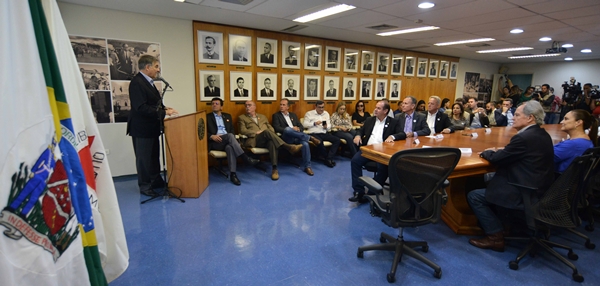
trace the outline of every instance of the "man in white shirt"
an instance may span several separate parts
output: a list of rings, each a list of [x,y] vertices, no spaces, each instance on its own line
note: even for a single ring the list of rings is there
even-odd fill
[[[305,115],[303,124],[309,134],[317,138],[322,142],[316,146],[320,154],[324,157],[325,165],[332,168],[337,164],[333,160],[333,159],[341,143],[339,137],[333,135],[328,133],[331,129],[330,114],[324,110],[325,105],[324,101],[318,100],[315,106],[315,110],[308,111]],[[323,145],[323,141],[330,141],[332,144],[328,153]]]
[[[427,121],[426,121],[428,125],[432,135],[439,133],[450,133],[454,132],[453,128],[448,115],[444,113],[439,111],[440,105],[441,105],[441,101],[440,97],[436,96],[430,96],[428,104]]]

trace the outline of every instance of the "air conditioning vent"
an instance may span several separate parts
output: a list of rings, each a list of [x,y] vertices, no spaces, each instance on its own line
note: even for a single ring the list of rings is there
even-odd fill
[[[242,5],[246,5],[252,2],[254,0],[219,0],[219,1],[233,4]]]
[[[305,28],[309,26],[305,25],[295,25],[290,27],[289,27],[282,30],[280,31],[285,32],[294,32]]]
[[[384,30],[394,29],[399,27],[395,26],[394,26],[386,24],[383,24],[374,26],[368,27],[365,28],[381,31]]]
[[[465,46],[473,48],[486,47],[490,46],[489,44],[485,43],[471,43],[473,44],[468,44]]]

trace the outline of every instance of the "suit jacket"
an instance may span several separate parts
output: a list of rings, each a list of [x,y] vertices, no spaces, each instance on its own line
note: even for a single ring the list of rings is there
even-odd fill
[[[385,72],[387,71],[387,67],[384,65],[378,65],[378,71]]]
[[[288,65],[297,65],[297,60],[298,59],[294,58],[287,57],[285,60],[285,64]]]
[[[262,63],[270,63],[270,64],[274,63],[274,58],[273,54],[268,54],[268,59],[266,54],[261,54],[260,61]]]
[[[370,70],[368,71],[372,70],[372,63],[367,63],[369,64],[364,64],[363,66],[363,70]]]
[[[335,97],[337,93],[337,88],[336,90],[334,87],[333,92],[331,90],[327,90],[326,97]]]
[[[371,97],[370,90],[364,89],[363,87],[361,94],[361,98],[364,97]]]
[[[450,77],[456,77],[457,74],[455,70],[453,70],[452,72],[451,70]]]
[[[212,92],[210,92],[210,88],[208,86],[204,88],[204,93],[205,97],[220,97],[220,88],[218,87],[214,87],[213,89],[215,90]]]
[[[444,69],[440,71],[440,77],[445,77],[447,74],[447,70]]]
[[[508,122],[508,120],[507,116],[503,115],[501,109],[496,109],[494,112],[494,118],[496,121],[496,126],[507,126]],[[510,112],[514,117],[514,114],[516,110],[517,109],[513,107],[508,110],[508,112]]]
[[[451,122],[449,116],[440,110],[438,110],[435,117],[435,123],[434,125],[435,133],[441,133],[443,129],[447,128],[450,129],[451,133],[455,131]],[[426,120],[428,115],[428,111],[425,116],[426,116]]]
[[[378,91],[377,93],[377,97],[375,98],[385,98],[385,92]]]
[[[392,67],[392,72],[397,73],[401,72],[400,71],[400,65],[398,64],[394,64]]]
[[[240,134],[244,135],[248,137],[245,141],[244,146],[249,147],[256,147],[256,140],[255,142],[256,132],[263,130],[269,130],[275,133],[273,126],[270,125],[265,115],[259,114],[257,113],[256,115],[258,119],[258,124],[253,121],[251,117],[246,114],[243,114],[238,117],[238,121],[239,129]]]
[[[485,114],[484,116],[479,116],[479,119],[482,127],[489,127],[490,125],[490,123],[488,118]],[[471,125],[475,116],[475,113],[469,113],[469,125]],[[467,112],[466,110],[465,112]]]
[[[425,115],[421,113],[414,111],[412,115],[413,115],[412,131],[417,133],[418,136],[426,136],[432,134],[427,124]],[[406,113],[401,113],[394,116],[399,122],[401,132],[397,135],[403,138],[399,139],[405,139],[406,135],[404,132],[405,123],[406,119]]]
[[[208,134],[207,137],[217,134],[218,130],[218,129],[215,116],[213,112],[211,112],[206,115],[206,125]],[[227,133],[234,133],[233,122],[231,115],[227,113],[222,112],[221,115],[222,116],[225,127]],[[212,149],[211,145],[215,142],[211,140],[209,140],[209,149]]]
[[[489,150],[481,153],[480,157],[484,158],[496,167],[496,173],[489,183],[486,189],[486,200],[492,203],[508,208],[516,208],[522,203],[522,198],[521,193],[517,186],[521,186],[537,189],[538,198],[550,187],[554,180],[554,152],[551,136],[543,129],[537,125],[533,125],[527,129],[513,136],[510,141],[503,150],[493,151]]]
[[[240,61],[246,62],[248,61],[246,57],[240,56],[239,54],[235,53],[233,53],[233,61]],[[240,59],[241,57],[241,60]]]
[[[242,97],[242,96],[239,91],[240,90],[236,88],[234,91],[234,97]],[[248,96],[249,94],[247,89],[243,89],[244,96]]]
[[[206,59],[217,59],[218,61],[219,57],[218,53],[216,53],[216,52],[211,55],[209,55],[209,54],[205,52],[203,55],[203,58]]]
[[[410,66],[406,68],[406,73],[408,74],[412,74],[414,70],[414,67]]]
[[[289,90],[290,89],[286,89],[285,94],[286,97],[297,97],[297,90],[292,90],[291,94]]]
[[[270,89],[269,95],[266,94],[266,89],[262,89],[261,92],[261,97],[272,97],[274,96],[274,92],[273,89]]]
[[[275,131],[279,133],[283,133],[284,129],[289,126],[284,116],[281,112],[277,112],[272,115],[272,124]],[[301,133],[302,131],[303,133],[304,128],[300,121],[295,113],[289,112],[289,116],[291,121],[292,121],[293,126],[299,127]]]
[[[407,138],[404,136],[403,138],[398,134],[402,132],[400,128],[398,119],[393,118],[386,116],[383,134],[382,135],[382,140],[386,139],[391,135],[395,137],[395,141]],[[366,146],[371,135],[376,122],[377,118],[373,116],[374,117],[369,117],[364,121],[364,125],[359,129],[357,131],[356,136],[360,136],[362,141],[361,146]]]
[[[399,98],[399,92],[397,91],[394,92],[393,90],[391,93],[391,96],[389,97],[394,98]]]
[[[149,138],[158,137],[160,134],[162,121],[166,115],[159,91],[147,81],[145,77],[139,72],[130,82],[129,89],[129,93],[131,104],[131,110],[128,118],[126,134],[134,137]]]
[[[350,91],[347,89],[345,89],[345,97],[354,97],[354,90],[350,90]]]

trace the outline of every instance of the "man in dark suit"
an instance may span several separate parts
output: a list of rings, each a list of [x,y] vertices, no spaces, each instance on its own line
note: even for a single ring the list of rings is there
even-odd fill
[[[363,126],[358,131],[352,143],[360,146],[364,146],[386,142],[388,143],[400,140],[401,136],[393,136],[401,132],[398,120],[391,118],[387,115],[390,109],[390,105],[385,101],[378,101],[372,116],[366,119]],[[352,179],[353,197],[349,198],[349,201],[363,203],[367,201],[363,197],[365,193],[365,189],[358,179],[362,174],[362,168],[371,160],[362,156],[362,151],[359,150],[353,157],[351,161],[351,173]],[[383,184],[387,178],[388,174],[388,166],[383,164],[377,163],[377,171],[375,179],[378,183]]]
[[[310,48],[312,49],[308,49],[307,54],[308,54],[307,59],[307,66],[312,67],[319,67],[319,49],[317,48]]]
[[[385,56],[380,56],[379,60],[378,71],[379,72],[387,72],[387,57]]]
[[[248,60],[246,57],[246,44],[247,43],[242,40],[237,40],[234,46],[233,59],[231,60],[236,61],[247,62]]]
[[[397,83],[393,83],[392,85],[392,89],[390,97],[390,100],[398,99],[400,98],[399,96],[398,85]]]
[[[370,84],[369,82],[365,82],[364,81],[363,86],[361,93],[361,98],[370,98],[371,96],[370,91]]]
[[[398,136],[402,137],[397,139],[403,139],[412,137],[425,136],[430,135],[431,132],[427,124],[425,115],[421,113],[415,111],[417,101],[415,97],[411,96],[407,96],[402,102],[402,113],[396,115],[395,118],[399,120],[399,125],[402,131]]]
[[[219,54],[215,52],[216,45],[216,41],[214,37],[208,36],[206,37],[205,38],[205,48],[206,52],[204,53],[203,54],[203,58],[206,59],[211,59],[218,60],[219,58]]]
[[[238,77],[236,81],[238,88],[234,90],[234,97],[248,97],[249,95],[248,90],[243,88],[244,86],[244,80],[242,77]]]
[[[208,87],[207,85],[204,89],[204,96],[207,97],[220,97],[220,88],[215,86],[216,80],[216,76],[214,75],[210,75],[207,77]]]
[[[513,102],[511,98],[506,98],[505,100],[504,98],[502,105],[502,109],[496,109],[494,112],[494,117],[496,121],[496,125],[499,126],[512,126],[514,121],[514,115],[516,110],[513,106]]]
[[[433,134],[446,133],[453,133],[454,129],[448,115],[440,111],[441,101],[440,97],[436,96],[430,96],[428,103],[428,108],[427,117],[426,121],[430,130]]]
[[[366,53],[364,59],[363,66],[363,70],[366,71],[372,71],[372,67],[371,56],[369,53]]]
[[[393,61],[392,72],[395,73],[400,73],[401,71],[401,59],[396,59],[394,60]]]
[[[353,82],[348,80],[347,87],[345,90],[345,97],[348,98],[354,98],[354,90],[352,90],[353,84]]]
[[[326,94],[326,97],[336,97],[337,91],[336,87],[335,89],[334,86],[334,82],[335,81],[331,80],[329,82],[329,88]]]
[[[133,68],[132,63],[132,58],[133,54],[129,49],[129,48],[128,44],[122,44],[122,48],[120,52],[118,53],[119,61],[119,69],[121,73],[119,80],[120,79],[129,80],[132,76],[132,72]]]
[[[452,78],[456,78],[457,74],[456,66],[454,63],[451,67],[450,77]]]
[[[313,97],[318,98],[317,83],[315,79],[312,79],[308,81],[308,85],[306,93],[307,95],[307,97]]]
[[[419,63],[418,74],[421,75],[425,75],[426,73],[426,63]]]
[[[437,64],[433,63],[432,62],[430,70],[430,74],[428,75],[432,76],[436,76],[437,74],[437,70],[436,65]]]
[[[490,148],[479,155],[496,167],[496,173],[489,182],[486,189],[479,189],[469,192],[467,196],[468,201],[486,235],[483,239],[470,239],[469,243],[479,248],[500,251],[504,250],[503,224],[491,208],[494,205],[510,209],[517,209],[522,208],[522,196],[519,186],[537,190],[538,199],[548,189],[554,180],[554,151],[551,137],[545,130],[540,127],[543,123],[544,115],[543,109],[539,102],[531,100],[518,107],[515,114],[513,127],[519,131],[503,149]]]
[[[285,65],[297,65],[297,59],[295,55],[296,53],[295,46],[291,45],[289,46],[288,47],[288,57],[286,57],[285,61]]]
[[[158,138],[162,131],[163,118],[167,115],[176,115],[177,111],[163,105],[160,93],[154,85],[153,79],[157,77],[160,72],[160,64],[157,58],[149,55],[142,55],[138,62],[140,72],[131,81],[129,87],[129,93],[131,104],[131,108],[127,123],[127,129],[126,133],[132,137],[134,152],[136,159],[136,168],[140,193],[151,197],[158,194],[154,191],[164,187],[165,183],[160,173],[159,152],[159,142]]]
[[[260,61],[262,63],[274,64],[274,57],[272,53],[271,55],[271,50],[272,48],[270,43],[265,43],[264,48],[264,52],[265,53],[261,54]]]
[[[446,77],[447,75],[447,63],[443,63],[445,64],[442,64],[442,70],[440,72],[440,77]]]
[[[235,137],[232,118],[230,114],[222,112],[223,100],[217,97],[212,99],[211,103],[213,112],[207,114],[206,117],[209,145],[208,143],[209,150],[225,151],[227,155],[228,165],[230,173],[229,177],[231,182],[236,185],[242,185],[236,174],[237,157],[242,156],[245,162],[251,165],[256,165],[260,161],[249,157],[244,151]]]
[[[349,55],[346,60],[346,64],[345,68],[350,70],[354,70],[356,67],[356,55]]]
[[[267,77],[264,81],[264,86],[266,87],[262,89],[261,92],[261,97],[273,97],[274,95],[274,93],[272,89],[270,89],[271,84],[271,80],[268,78]]]
[[[286,89],[285,93],[285,97],[296,98],[297,98],[297,90],[294,89],[294,81],[293,79],[289,79],[287,83],[288,85],[288,89]]]
[[[413,74],[414,70],[414,67],[412,65],[412,59],[407,59],[406,65],[406,69],[405,74]]]
[[[385,98],[385,94],[384,85],[381,81],[378,85],[378,89],[377,93],[376,98]]]
[[[337,68],[338,62],[338,57],[337,53],[339,53],[335,50],[330,50],[329,52],[328,50],[327,67],[330,68]]]

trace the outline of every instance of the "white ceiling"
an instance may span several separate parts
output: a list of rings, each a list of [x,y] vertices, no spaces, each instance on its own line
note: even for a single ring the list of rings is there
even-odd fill
[[[187,0],[185,4],[169,0],[58,0],[62,2],[175,18],[216,23],[273,31],[279,31],[298,24],[293,19],[328,5],[339,3],[354,5],[356,9],[304,24],[309,27],[297,31],[293,34],[374,45],[499,63],[553,61],[562,61],[567,56],[579,60],[600,59],[600,0],[428,0],[436,4],[435,8],[424,10],[417,7],[423,0],[255,0],[246,5],[231,4],[217,0]],[[540,42],[539,37],[548,36],[561,43],[570,43],[574,45],[564,56],[536,59],[509,60],[508,56],[519,54],[542,54],[552,46],[552,42]],[[386,24],[406,28],[412,28],[427,25],[439,26],[439,30],[385,37],[377,36],[379,32],[365,27]],[[496,41],[486,42],[491,46],[480,48],[473,48],[462,45],[439,47],[432,45],[439,42],[464,40],[491,36]],[[508,53],[476,54],[477,50],[515,47],[532,46],[534,50]],[[521,34],[509,34],[512,28],[522,28],[525,32]],[[584,48],[592,49],[592,54],[584,54],[579,51]]]

